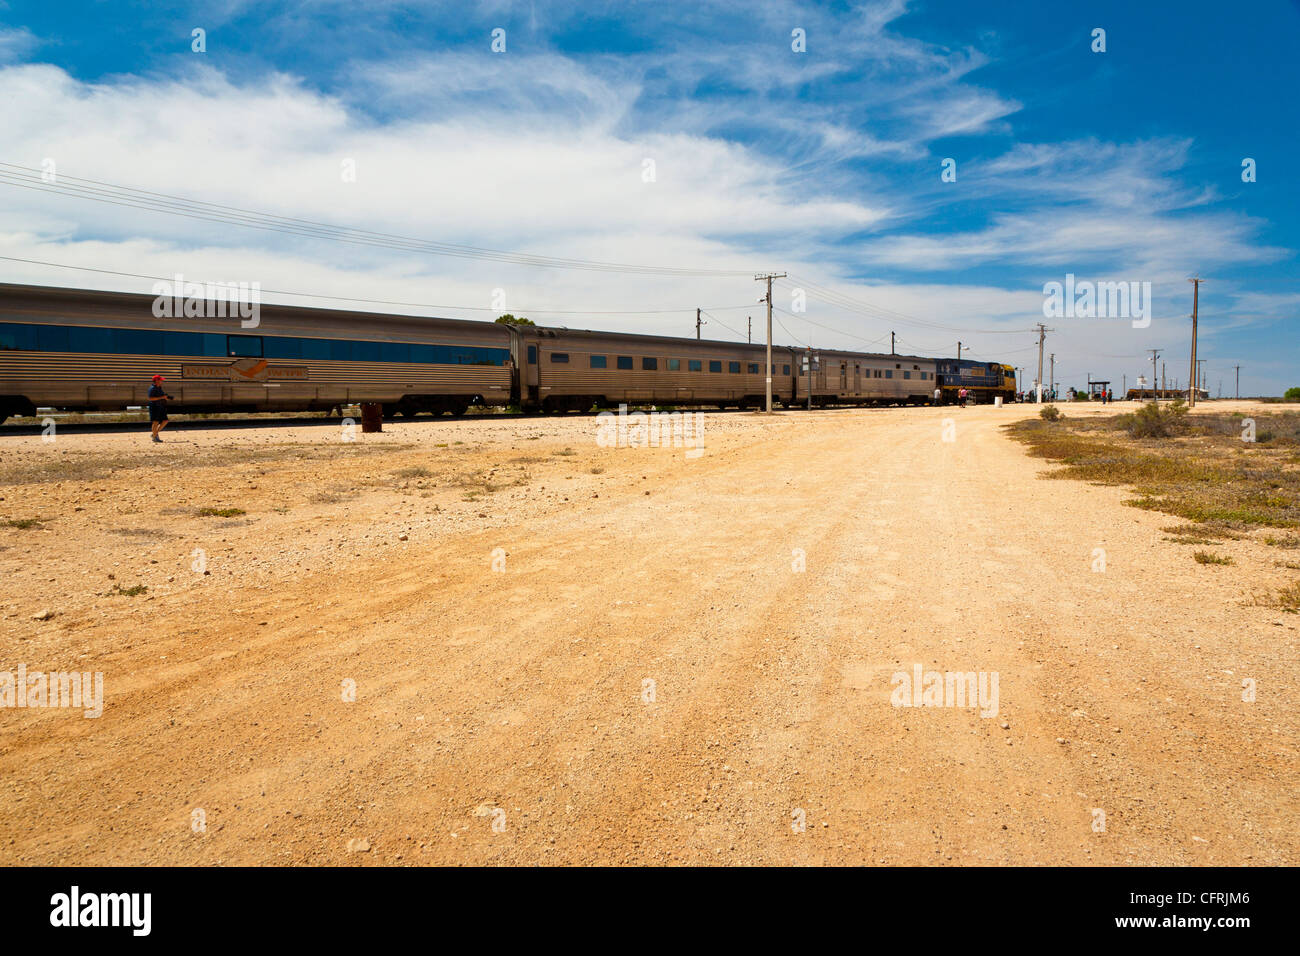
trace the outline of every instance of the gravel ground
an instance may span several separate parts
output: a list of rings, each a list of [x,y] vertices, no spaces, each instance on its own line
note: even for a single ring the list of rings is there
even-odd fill
[[[21,526],[0,527],[1,670],[102,672],[103,716],[66,708],[0,708],[0,863],[11,864],[1297,864],[1297,618],[1256,604],[1255,596],[1295,579],[1269,547],[1245,538],[1214,545],[1234,566],[1199,565],[1161,530],[1178,519],[1122,506],[1127,490],[1037,479],[1047,468],[999,429],[1036,407],[827,411],[704,415],[703,449],[600,447],[594,417],[403,421],[346,442],[339,425],[168,430],[158,446],[142,431],[0,437],[0,516]],[[977,706],[895,706],[914,669],[997,675],[997,694]],[[1070,415],[1101,414],[1101,406],[1061,406]]]

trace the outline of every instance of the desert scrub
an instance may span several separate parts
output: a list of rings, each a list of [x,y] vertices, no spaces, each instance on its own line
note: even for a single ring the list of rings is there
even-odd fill
[[[1063,419],[1052,423],[1031,418],[1006,426],[1010,435],[1026,443],[1032,455],[1061,463],[1064,467],[1044,474],[1047,479],[1072,479],[1131,488],[1135,494],[1125,504],[1182,518],[1189,523],[1164,529],[1189,543],[1201,544],[1201,539],[1232,536],[1263,528],[1286,529],[1300,527],[1300,473],[1293,465],[1294,448],[1300,444],[1300,416],[1293,413],[1255,415],[1256,428],[1267,424],[1275,439],[1266,445],[1242,440],[1241,421],[1226,414],[1189,414],[1172,402],[1166,409],[1147,405],[1139,412],[1099,419]],[[1288,535],[1268,539],[1281,542],[1295,537]],[[1162,437],[1149,437],[1156,430]]]
[[[124,589],[120,584],[114,584],[112,589],[103,596],[114,596],[133,597],[147,592],[148,588],[146,585],[138,584]]]
[[[1232,558],[1218,555],[1204,551],[1197,551],[1194,556],[1197,563],[1205,565],[1231,565],[1234,563]]]
[[[20,519],[5,519],[2,526],[23,530],[43,527],[43,519],[39,518],[24,518]]]
[[[1186,433],[1188,429],[1188,408],[1179,398],[1164,406],[1154,402],[1142,405],[1137,411],[1118,416],[1116,420],[1117,427],[1123,428],[1134,438],[1167,438]]]

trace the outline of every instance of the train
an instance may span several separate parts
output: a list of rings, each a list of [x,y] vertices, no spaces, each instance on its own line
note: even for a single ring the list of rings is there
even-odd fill
[[[1186,402],[1189,398],[1189,389],[1172,389],[1168,388],[1154,389],[1148,388],[1129,388],[1123,398],[1129,401],[1139,400],[1144,401],[1150,401],[1154,393],[1159,400],[1169,400],[1180,399]],[[1196,394],[1197,400],[1210,400],[1209,391],[1205,389],[1197,389]]]
[[[386,417],[467,412],[471,406],[516,408],[528,413],[557,413],[620,405],[763,408],[770,373],[774,402],[786,407],[933,403],[936,389],[947,398],[974,372],[964,364],[917,356],[773,346],[771,368],[766,370],[766,346],[745,343],[271,304],[258,305],[255,324],[227,309],[228,303],[204,300],[174,316],[152,295],[0,283],[0,420],[49,408],[76,411],[116,410],[145,404],[152,375],[164,375],[173,413],[327,411],[357,404],[380,404]],[[1004,378],[999,386],[980,384],[977,399],[1007,392]]]
[[[1012,366],[994,362],[982,362],[958,359],[936,359],[936,373],[939,378],[945,402],[949,403],[957,401],[959,390],[966,387],[968,394],[968,399],[976,403],[991,403],[1000,396],[1005,402],[1013,402],[1017,397],[1016,369]]]

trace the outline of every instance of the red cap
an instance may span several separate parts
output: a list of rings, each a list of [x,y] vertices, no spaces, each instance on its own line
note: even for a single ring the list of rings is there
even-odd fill
[[[165,381],[165,377],[160,374],[157,374],[153,376],[152,380],[156,382]]]

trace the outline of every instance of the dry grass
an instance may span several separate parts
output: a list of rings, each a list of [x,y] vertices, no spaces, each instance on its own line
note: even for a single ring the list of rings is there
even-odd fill
[[[414,448],[413,444],[329,445],[301,443],[288,443],[276,445],[242,446],[223,446],[205,450],[201,456],[179,455],[164,457],[151,453],[60,452],[40,461],[22,461],[12,464],[0,464],[0,484],[22,485],[58,481],[90,481],[140,469],[157,470],[161,465],[171,471],[182,469],[218,468],[247,464],[267,464],[289,461],[336,461],[341,456],[351,457],[380,455]]]
[[[1291,528],[1300,526],[1300,471],[1295,466],[1296,449],[1300,446],[1300,415],[1293,413],[1255,415],[1255,436],[1267,436],[1267,441],[1243,442],[1243,418],[1232,415],[1193,415],[1149,411],[1098,419],[1064,419],[1053,422],[1027,420],[1008,426],[1011,434],[1029,445],[1032,454],[1060,462],[1065,466],[1047,477],[1132,487],[1136,496],[1126,504],[1177,516],[1193,524],[1165,530],[1196,544],[1264,527]]]
[[[1235,563],[1231,557],[1216,555],[1212,553],[1204,551],[1197,551],[1194,556],[1197,563],[1205,565],[1231,565]]]
[[[1300,582],[1295,582],[1279,590],[1268,606],[1276,607],[1292,613],[1300,612]]]
[[[6,527],[23,530],[44,528],[43,519],[37,518],[25,518],[21,519],[5,519],[1,524]]]

